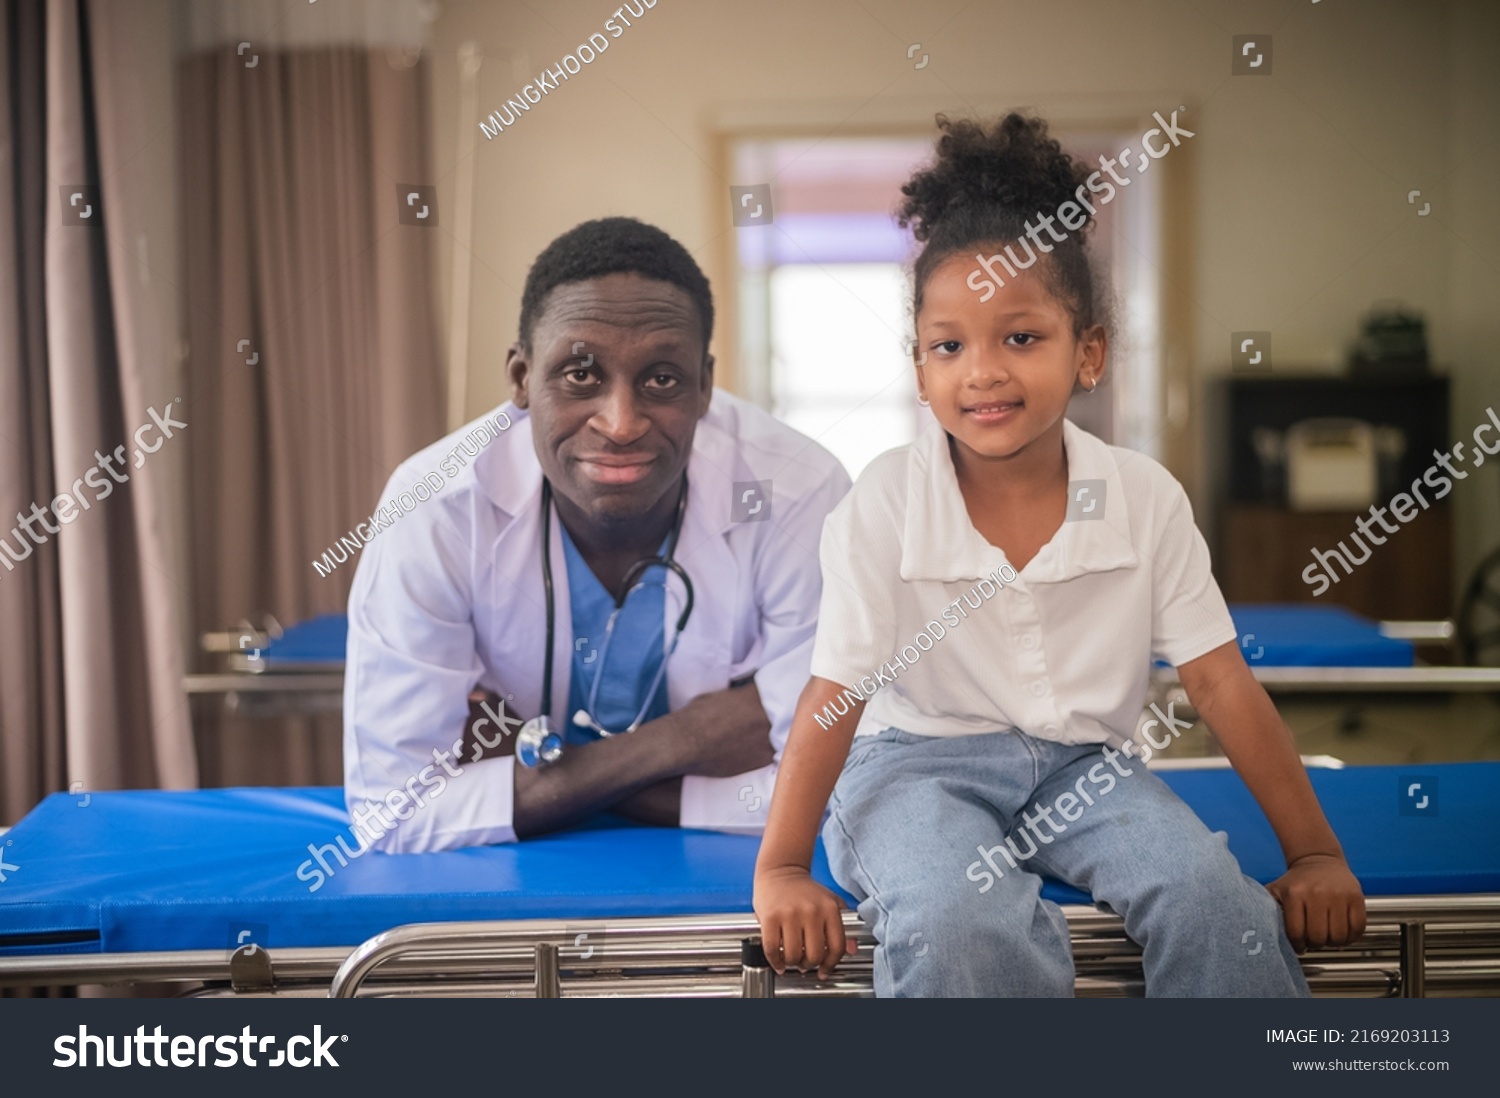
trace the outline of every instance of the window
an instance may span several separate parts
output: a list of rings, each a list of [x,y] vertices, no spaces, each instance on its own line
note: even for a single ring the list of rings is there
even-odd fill
[[[925,410],[918,405],[908,349],[912,331],[909,272],[916,246],[893,218],[902,183],[931,155],[931,137],[743,140],[733,145],[734,184],[771,183],[774,215],[769,225],[736,229],[741,379],[747,396],[831,450],[855,477],[880,452],[909,443]],[[1160,377],[1156,322],[1158,308],[1155,179],[1145,174],[1100,211],[1090,242],[1096,269],[1108,279],[1114,295],[1118,325],[1106,379],[1097,392],[1074,397],[1068,416],[1105,440],[1156,455]],[[1107,133],[1063,138],[1072,155],[1091,162],[1130,143]]]

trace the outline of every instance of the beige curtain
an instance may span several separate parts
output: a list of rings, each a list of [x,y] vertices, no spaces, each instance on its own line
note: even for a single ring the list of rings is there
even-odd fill
[[[231,45],[189,55],[180,65],[182,215],[189,388],[200,424],[190,437],[194,619],[199,630],[222,629],[269,612],[284,623],[344,608],[356,558],[324,578],[311,563],[372,512],[384,481],[401,460],[442,434],[442,378],[432,297],[433,233],[443,229],[401,223],[403,184],[432,184],[425,160],[423,69],[410,51],[346,47],[272,49],[259,44],[242,52]],[[231,719],[201,702],[196,715],[204,784],[338,784],[342,779],[338,715],[270,721]]]
[[[178,609],[187,592],[171,534],[173,472],[186,456],[183,435],[165,442],[138,467],[130,458],[135,430],[150,421],[149,409],[174,408],[176,417],[196,426],[190,405],[172,403],[180,393],[158,302],[176,291],[171,256],[153,257],[146,245],[153,148],[142,71],[152,52],[142,37],[160,28],[136,6],[74,0],[0,0],[0,541],[22,558],[0,568],[0,822],[13,823],[43,796],[78,783],[83,791],[134,786],[189,787],[198,780],[187,706],[180,688],[183,662]],[[77,482],[122,443],[128,466],[107,495]],[[29,540],[20,522],[39,507]],[[88,209],[90,220],[75,225],[70,214]]]
[[[0,0],[0,538],[21,560],[0,553],[0,824],[12,824],[49,792],[135,787],[340,781],[338,718],[276,722],[223,719],[219,698],[200,699],[192,711],[180,686],[196,634],[270,611],[284,622],[344,606],[353,563],[321,579],[310,563],[372,510],[384,479],[401,459],[441,434],[442,392],[431,277],[434,229],[400,224],[398,184],[430,184],[422,131],[424,74],[412,49],[258,47],[253,69],[231,44],[171,59],[185,8],[175,0]],[[153,408],[187,424],[104,497],[84,486],[90,507],[53,532],[17,529],[34,504],[55,519],[54,502],[122,443],[129,452]],[[73,225],[64,192],[93,186],[93,220]]]

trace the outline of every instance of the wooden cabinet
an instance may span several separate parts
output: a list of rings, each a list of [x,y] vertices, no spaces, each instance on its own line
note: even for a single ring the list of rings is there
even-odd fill
[[[1280,432],[1302,420],[1324,417],[1347,417],[1399,430],[1407,443],[1404,455],[1386,474],[1377,501],[1383,506],[1433,464],[1432,451],[1450,445],[1448,378],[1434,375],[1377,380],[1324,375],[1242,375],[1221,379],[1211,403],[1210,482],[1217,505],[1216,572],[1230,601],[1336,603],[1375,619],[1443,619],[1453,615],[1453,517],[1449,502],[1434,502],[1392,535],[1376,528],[1386,540],[1349,574],[1333,559],[1326,565],[1340,580],[1315,598],[1322,585],[1305,583],[1302,573],[1315,562],[1314,549],[1326,553],[1342,544],[1364,556],[1352,538],[1358,517],[1371,521],[1367,511],[1295,512],[1286,506],[1284,485],[1259,462],[1253,440],[1258,427]]]
[[[1357,517],[1369,518],[1367,512],[1294,512],[1274,505],[1231,503],[1224,512],[1219,568],[1225,596],[1231,602],[1303,602],[1341,605],[1375,619],[1437,620],[1452,616],[1452,510],[1444,503],[1433,504],[1394,534],[1381,533],[1387,543],[1373,547],[1368,559],[1347,575],[1337,561],[1329,560],[1327,566],[1340,580],[1318,597],[1313,593],[1324,585],[1304,582],[1303,571],[1316,563],[1312,550],[1328,551],[1343,543],[1361,556],[1351,537]]]

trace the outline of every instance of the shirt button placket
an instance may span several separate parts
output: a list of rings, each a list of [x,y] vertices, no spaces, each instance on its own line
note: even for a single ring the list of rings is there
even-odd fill
[[[1015,600],[1012,604],[1012,622],[1019,641],[1017,664],[1022,669],[1023,681],[1030,680],[1029,691],[1035,702],[1027,707],[1029,719],[1026,726],[1042,731],[1047,736],[1056,736],[1059,725],[1055,696],[1052,691],[1044,651],[1040,643],[1041,624],[1034,597],[1027,591],[1013,585],[1006,593]]]

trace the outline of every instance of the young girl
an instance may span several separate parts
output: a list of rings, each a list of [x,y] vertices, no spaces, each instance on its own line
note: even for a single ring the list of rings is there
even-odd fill
[[[757,865],[753,899],[771,966],[830,974],[847,948],[837,897],[810,878],[815,834],[832,795],[823,837],[833,871],[876,936],[874,975],[877,996],[1068,996],[1075,986],[1067,923],[1057,905],[1039,898],[1042,874],[1078,887],[1123,918],[1128,935],[1142,946],[1148,995],[1307,996],[1295,949],[1346,944],[1364,932],[1364,899],[1312,791],[1290,733],[1247,667],[1182,487],[1151,458],[1107,445],[1063,418],[1070,396],[1096,388],[1106,367],[1106,324],[1081,235],[1100,176],[1068,158],[1040,121],[1012,114],[991,127],[941,119],[936,162],[905,184],[901,220],[924,246],[913,272],[918,394],[933,414],[913,443],[877,458],[827,521],[822,537],[823,595],[809,681],[794,719]],[[1153,658],[1175,664],[1188,697],[1270,819],[1289,868],[1268,890],[1243,874],[1225,844],[1145,766],[1130,738],[1143,707]]]

